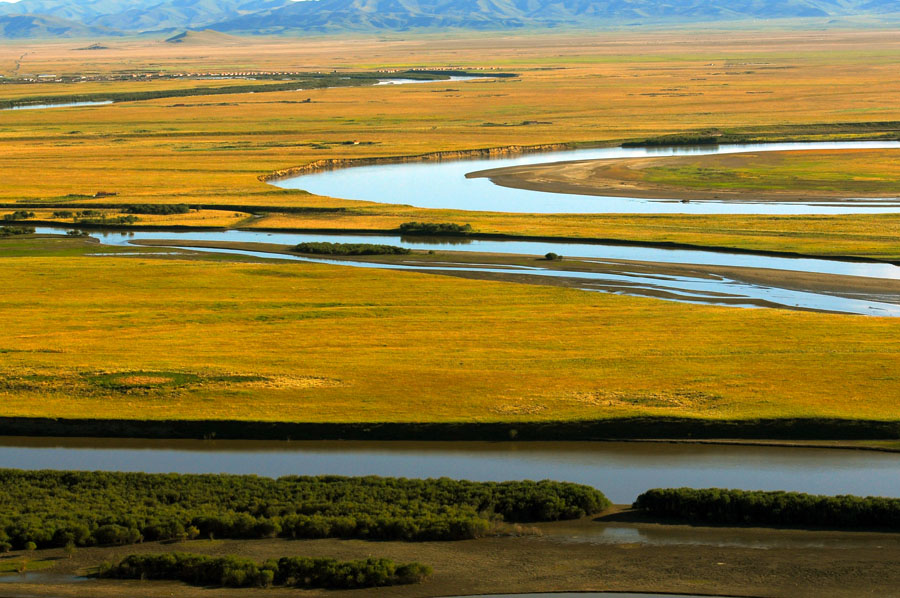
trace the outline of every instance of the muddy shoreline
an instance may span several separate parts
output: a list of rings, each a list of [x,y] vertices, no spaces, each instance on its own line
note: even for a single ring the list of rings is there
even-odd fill
[[[116,561],[128,554],[179,551],[221,556],[230,554],[257,560],[296,555],[352,560],[372,556],[390,558],[399,562],[418,560],[434,567],[434,577],[421,584],[359,590],[309,590],[302,593],[311,596],[384,596],[392,598],[430,598],[439,596],[568,591],[675,593],[699,595],[791,598],[798,597],[834,598],[867,595],[892,596],[900,579],[900,538],[897,534],[756,528],[712,528],[628,520],[628,513],[621,507],[598,517],[536,525],[516,536],[492,537],[456,542],[369,542],[358,540],[200,540],[170,544],[149,543],[117,547],[80,548],[70,559],[59,549],[38,551],[31,559],[56,559],[50,570],[60,582],[0,584],[0,596],[36,596],[108,598],[125,595],[152,598],[175,594],[189,598],[204,596],[296,596],[297,590],[285,588],[251,589],[200,588],[176,582],[99,580],[65,583],[65,576],[84,574],[103,560]],[[642,540],[609,542],[602,539],[606,531],[627,530],[641,536]],[[732,534],[742,538],[738,544],[729,540]]]
[[[788,202],[806,205],[826,205],[832,202],[844,203],[852,201],[862,204],[877,202],[900,206],[900,198],[891,195],[865,194],[850,194],[843,192],[821,191],[810,192],[733,189],[699,190],[652,183],[640,179],[637,174],[641,169],[651,165],[671,163],[659,157],[644,158],[626,158],[606,160],[580,160],[496,168],[467,173],[466,178],[487,178],[497,185],[512,188],[553,193],[600,196],[632,197],[662,201],[679,201],[686,204],[692,201],[743,203]]]
[[[329,158],[317,160],[303,165],[277,170],[257,177],[261,182],[270,182],[316,172],[350,167],[451,160],[451,161],[493,158],[534,153],[542,153],[592,147],[609,147],[617,145],[619,141],[592,143],[558,143],[531,145],[512,145],[478,149],[438,151],[412,155],[367,157],[363,158]]]

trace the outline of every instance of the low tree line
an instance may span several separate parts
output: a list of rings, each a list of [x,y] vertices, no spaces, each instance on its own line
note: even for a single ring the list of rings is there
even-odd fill
[[[300,538],[332,537],[401,540],[453,540],[473,538],[487,533],[499,522],[518,523],[576,518],[603,510],[610,503],[601,492],[586,486],[557,482],[469,482],[443,478],[426,480],[372,477],[352,478],[332,476],[267,478],[254,476],[153,474],[112,472],[27,471],[0,469],[0,541],[8,548],[22,549],[31,541],[41,548],[106,544],[126,544],[147,540],[187,539],[196,537],[247,538],[287,537]]]
[[[430,223],[413,221],[401,224],[399,228],[401,234],[412,235],[465,235],[471,233],[473,229],[470,224],[466,224],[462,225],[454,223]]]
[[[297,244],[293,250],[299,253],[322,255],[353,256],[378,255],[406,255],[410,253],[410,249],[396,246],[376,244],[354,243],[308,242]]]
[[[215,557],[184,553],[130,555],[117,564],[100,566],[99,577],[130,579],[177,580],[194,585],[209,586],[248,587],[288,586],[302,588],[342,589],[376,587],[416,583],[422,581],[432,574],[431,568],[419,563],[398,564],[388,559],[371,558],[357,561],[340,561],[324,558],[284,557],[278,560],[268,560],[261,564],[248,559],[231,556]]]
[[[679,488],[649,490],[638,497],[633,506],[655,516],[681,519],[693,522],[825,527],[834,528],[875,528],[900,530],[900,498],[862,497],[848,495],[826,496],[793,492]]]
[[[183,204],[130,204],[124,205],[120,208],[123,213],[130,214],[164,215],[183,214],[190,212],[191,208],[187,205]]]
[[[3,220],[8,222],[20,220],[25,220],[29,219],[34,218],[35,214],[33,211],[21,210],[16,210],[16,211],[9,213],[3,215]]]
[[[36,230],[32,227],[14,226],[4,226],[0,228],[0,237],[5,237],[21,235],[34,234]]]

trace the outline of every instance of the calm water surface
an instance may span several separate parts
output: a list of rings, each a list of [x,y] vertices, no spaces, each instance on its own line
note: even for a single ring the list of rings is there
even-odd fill
[[[62,103],[37,104],[17,106],[3,109],[4,110],[30,110],[39,109],[60,108],[96,106],[112,104],[112,101],[100,101],[98,102],[84,102]]]
[[[776,143],[692,147],[635,148],[618,147],[532,154],[506,158],[364,166],[324,171],[272,182],[278,187],[305,190],[318,195],[429,208],[524,213],[598,213],[825,214],[900,212],[900,201],[896,197],[883,200],[849,200],[836,204],[813,205],[807,203],[762,201],[754,202],[751,194],[741,203],[694,201],[686,204],[671,198],[649,199],[551,193],[501,187],[484,178],[466,178],[467,174],[483,170],[511,166],[577,160],[716,154],[769,151],[866,148],[873,149],[900,149],[899,141]]]
[[[769,490],[789,490],[813,493],[900,496],[900,454],[848,450],[610,442],[520,442],[498,443],[476,442],[369,442],[331,441],[301,442],[30,438],[0,437],[0,467],[27,469],[61,469],[158,472],[255,474],[274,477],[285,475],[369,475],[415,477],[446,477],[477,480],[549,479],[587,484],[602,490],[616,503],[631,503],[639,493],[653,487],[720,487]]]

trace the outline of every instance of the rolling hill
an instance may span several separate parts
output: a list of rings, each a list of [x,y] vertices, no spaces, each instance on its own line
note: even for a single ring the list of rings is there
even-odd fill
[[[648,24],[809,18],[826,20],[863,16],[881,18],[891,14],[895,20],[900,18],[900,0],[308,0],[304,1],[276,0],[22,0],[14,3],[0,3],[0,36],[20,37],[96,35],[95,30],[123,34],[192,29],[206,29],[239,34],[276,34],[310,32],[371,32],[445,29],[510,30],[529,28],[597,28]]]

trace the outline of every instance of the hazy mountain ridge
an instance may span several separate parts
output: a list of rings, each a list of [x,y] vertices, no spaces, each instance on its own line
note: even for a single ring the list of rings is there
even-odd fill
[[[27,15],[0,15],[0,39],[67,38],[103,37],[121,35],[119,32],[98,27],[88,26],[73,20],[53,16],[25,14]]]
[[[68,36],[110,34],[126,34],[175,29],[213,29],[224,32],[257,34],[261,33],[371,31],[454,28],[459,29],[496,30],[526,28],[589,27],[676,22],[738,21],[748,19],[811,18],[835,18],[868,15],[900,14],[900,0],[478,0],[313,0],[298,2],[287,0],[21,0],[16,3],[0,3],[0,35],[7,37]]]

